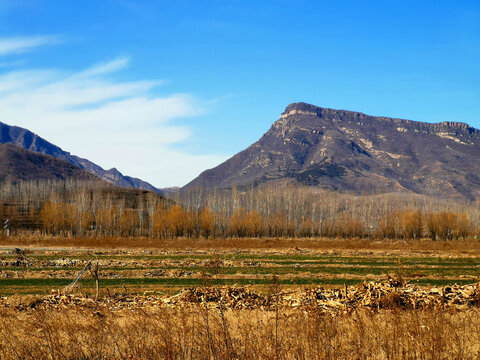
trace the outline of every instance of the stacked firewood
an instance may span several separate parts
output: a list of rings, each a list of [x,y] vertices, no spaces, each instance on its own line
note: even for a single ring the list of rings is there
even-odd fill
[[[313,309],[328,312],[349,312],[359,308],[378,309],[460,309],[475,306],[480,306],[480,284],[425,288],[391,279],[385,282],[370,282],[357,285],[326,289],[321,287],[313,288],[300,288],[290,291],[284,291],[279,287],[259,293],[250,288],[230,286],[214,287],[201,287],[185,289],[175,296],[163,296],[157,295],[153,292],[147,292],[143,294],[115,293],[95,299],[90,297],[71,294],[63,294],[59,291],[54,291],[52,295],[41,297],[27,303],[16,304],[16,308],[23,310],[40,308],[90,307],[94,308],[103,307],[111,310],[156,307],[181,308],[186,307],[197,307],[220,308],[237,310],[248,309],[274,310],[276,308],[285,308],[309,310]],[[8,298],[2,298],[0,302],[0,306],[9,306]]]
[[[271,310],[278,306],[289,308],[313,308],[328,311],[343,311],[347,312],[359,308],[382,309],[416,309],[459,308],[471,306],[480,306],[480,284],[426,288],[404,283],[399,283],[391,279],[386,282],[370,282],[350,287],[327,289],[321,287],[304,289],[268,294],[259,294],[247,289],[227,287],[217,288],[199,288],[187,289],[177,295],[163,300],[166,304],[173,306],[182,306],[194,304],[209,304],[213,307],[218,306],[234,309],[252,309],[256,308]]]

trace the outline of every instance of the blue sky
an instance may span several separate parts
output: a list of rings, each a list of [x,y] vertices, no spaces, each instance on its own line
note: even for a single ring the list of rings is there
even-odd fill
[[[252,1],[174,1],[84,0],[76,2],[31,0],[0,0],[0,121],[29,128],[68,151],[96,162],[106,168],[116,167],[124,173],[144,179],[157,186],[183,185],[205,169],[212,167],[256,141],[270,126],[289,103],[302,101],[321,106],[429,122],[462,121],[480,129],[480,1],[304,1],[300,0]]]

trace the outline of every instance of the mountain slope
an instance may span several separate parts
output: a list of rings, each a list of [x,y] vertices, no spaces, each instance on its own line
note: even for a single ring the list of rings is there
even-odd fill
[[[136,188],[153,191],[161,194],[162,192],[150,184],[140,179],[125,176],[116,169],[105,170],[99,166],[90,161],[71,154],[54,145],[30,131],[26,129],[5,124],[0,122],[0,143],[10,143],[28,150],[52,156],[59,159],[65,160],[72,164],[93,174],[100,178],[120,187],[129,188]]]
[[[11,144],[0,144],[0,182],[8,181],[35,180],[68,180],[66,179],[99,182],[103,182],[99,178],[86,171],[79,168],[64,160],[57,159],[51,156],[29,151]]]
[[[290,104],[268,131],[254,144],[213,169],[207,170],[182,189],[198,187],[206,188],[253,184],[282,180],[304,185],[362,193],[376,193],[398,191],[406,191],[429,195],[458,197],[470,199],[477,198],[480,194],[480,131],[463,123],[447,122],[433,124],[392,118],[371,116],[356,112],[323,108],[304,103]]]

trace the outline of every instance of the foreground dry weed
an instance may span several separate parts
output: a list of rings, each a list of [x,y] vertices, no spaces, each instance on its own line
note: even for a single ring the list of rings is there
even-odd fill
[[[357,311],[349,315],[333,316],[314,311],[282,311],[278,313],[255,310],[234,311],[199,307],[190,309],[171,309],[157,308],[118,311],[74,308],[54,310],[38,310],[20,311],[6,308],[0,309],[0,358],[5,359],[407,359],[477,359],[480,355],[480,310],[474,309],[459,312],[427,311]]]

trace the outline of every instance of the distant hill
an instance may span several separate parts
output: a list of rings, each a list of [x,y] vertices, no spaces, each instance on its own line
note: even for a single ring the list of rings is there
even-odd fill
[[[181,189],[225,187],[283,181],[334,190],[350,191],[364,194],[405,191],[421,194],[468,199],[477,199],[480,194],[480,131],[464,123],[453,122],[429,123],[383,117],[370,116],[357,112],[324,108],[304,103],[293,103],[288,106],[280,117],[258,141],[215,168],[206,171]]]
[[[9,182],[36,180],[62,180],[64,181],[68,179],[85,181],[102,182],[99,178],[86,171],[79,168],[64,160],[57,159],[51,156],[29,151],[11,144],[0,144],[0,182],[10,181]]]
[[[175,193],[181,188],[179,187],[170,187],[166,188],[162,188],[160,189],[165,196],[174,194]]]
[[[7,144],[12,144],[25,149],[43,154],[50,155],[58,159],[65,160],[74,165],[89,172],[90,173],[119,187],[128,188],[135,188],[153,191],[162,194],[161,190],[142,180],[124,175],[114,168],[109,170],[105,170],[99,166],[90,161],[71,154],[65,151],[30,131],[26,129],[5,124],[0,121],[0,143]]]
[[[48,200],[75,205],[79,211],[86,211],[92,215],[98,210],[99,206],[121,212],[128,209],[143,217],[148,218],[150,209],[172,203],[160,194],[146,190],[127,188],[119,188],[64,160],[58,159],[52,156],[30,151],[11,144],[0,144],[0,182],[1,186],[0,197],[0,222],[9,219],[14,229],[41,229],[43,221],[38,211]],[[112,220],[109,226],[113,226],[116,222]]]

